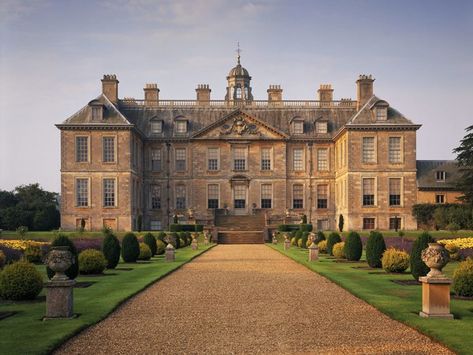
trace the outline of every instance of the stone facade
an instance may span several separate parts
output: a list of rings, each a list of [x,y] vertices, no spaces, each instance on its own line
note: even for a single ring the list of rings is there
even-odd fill
[[[400,229],[416,229],[416,223],[411,214],[412,205],[417,202],[416,161],[416,131],[419,127],[375,95],[371,76],[362,75],[357,81],[357,99],[333,100],[333,88],[325,83],[319,87],[317,100],[283,100],[283,91],[279,85],[270,85],[267,100],[254,100],[251,89],[251,78],[239,61],[227,77],[227,90],[224,100],[212,100],[209,84],[197,85],[196,100],[161,100],[158,84],[145,84],[144,99],[118,98],[118,81],[114,75],[105,75],[102,81],[103,93],[57,127],[61,130],[61,175],[62,187],[61,224],[63,229],[76,229],[84,218],[87,230],[97,230],[108,224],[115,230],[137,229],[141,219],[143,230],[166,229],[175,214],[182,220],[192,219],[212,227],[217,213],[226,213],[239,215],[265,213],[267,226],[290,221],[298,222],[303,214],[319,229],[336,229],[340,215],[344,215],[345,229],[393,229],[393,217]]]

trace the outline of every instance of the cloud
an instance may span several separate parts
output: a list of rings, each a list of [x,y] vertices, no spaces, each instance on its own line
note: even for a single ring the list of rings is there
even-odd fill
[[[0,3],[0,22],[4,24],[18,20],[35,12],[42,8],[50,5],[50,0],[2,0]]]

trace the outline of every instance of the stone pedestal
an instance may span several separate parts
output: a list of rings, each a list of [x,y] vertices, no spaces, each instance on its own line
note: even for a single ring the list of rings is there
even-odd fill
[[[422,284],[422,311],[418,314],[422,317],[431,318],[438,318],[453,319],[453,316],[450,312],[450,287],[452,280],[445,277],[429,277],[420,277],[419,280]]]
[[[198,243],[196,239],[194,239],[191,244],[192,251],[193,250],[197,250],[198,248]]]
[[[308,247],[309,251],[309,261],[317,261],[318,259],[318,255],[319,249],[318,251],[318,246],[313,243]]]
[[[275,244],[277,244],[277,238],[274,236],[272,239],[272,243]]]
[[[67,318],[71,318],[73,315],[73,287],[77,281],[74,280],[65,280],[61,281],[49,281],[45,284],[46,290],[46,314],[44,318],[46,320],[50,319]]]
[[[205,235],[204,238],[204,245],[208,245],[209,243],[209,239],[207,235]]]
[[[284,250],[288,250],[289,249],[291,244],[290,245],[290,240],[286,239],[284,243]]]
[[[174,262],[175,260],[175,248],[171,245],[173,244],[169,244],[166,246],[165,253],[165,261],[168,262]]]

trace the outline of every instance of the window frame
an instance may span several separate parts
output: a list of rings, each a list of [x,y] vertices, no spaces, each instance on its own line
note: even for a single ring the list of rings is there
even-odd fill
[[[175,120],[175,131],[176,135],[184,135],[188,133],[188,121],[184,119],[179,119]],[[185,130],[181,130],[181,127],[185,128],[183,129]]]
[[[116,177],[103,177],[102,180],[102,204],[103,208],[114,208],[118,207],[118,195],[117,191],[118,186],[117,179]],[[113,204],[110,204],[106,202],[106,191],[105,182],[106,180],[111,181],[113,181]]]
[[[75,177],[74,184],[74,194],[75,198],[74,199],[75,207],[78,208],[87,208],[91,207],[91,200],[90,181],[90,177],[82,177],[78,176],[80,177]],[[78,180],[85,180],[86,182],[86,189],[87,187],[86,195],[87,201],[86,199],[86,204],[82,205],[79,204],[78,201],[79,196],[78,191]]]
[[[218,209],[220,205],[220,184],[216,183],[210,183],[208,184],[207,185],[207,209]],[[216,197],[218,198],[209,198],[215,196],[211,196],[211,186],[216,187]],[[212,191],[212,195],[215,192],[215,191]]]
[[[295,172],[301,172],[305,171],[305,151],[303,147],[296,147],[292,149],[292,170]],[[296,169],[296,162],[300,161],[298,160],[296,160],[296,151],[300,151],[301,152],[300,163],[300,169],[297,167]]]
[[[329,184],[317,184],[316,188],[317,193],[316,200],[317,209],[328,209],[329,186]],[[326,197],[324,198],[320,198],[319,188],[321,187],[325,187],[325,195],[321,195]]]
[[[175,185],[175,206],[176,210],[183,210],[187,208],[187,188],[185,184],[179,183]],[[182,189],[183,193],[184,191],[184,196],[178,196],[178,193],[179,189]],[[178,200],[179,198],[184,200]]]
[[[292,131],[294,135],[304,134],[304,120],[300,119],[294,119],[292,122]]]
[[[220,170],[220,148],[218,147],[208,147],[207,150],[207,170],[210,171],[214,172]],[[215,150],[216,154],[216,158],[212,158],[210,152],[211,150]],[[215,164],[215,166],[213,166],[214,162]],[[212,160],[212,164],[211,163]]]
[[[436,194],[435,197],[435,203],[438,204],[445,204],[446,202],[445,194]],[[439,201],[440,200],[442,201]]]
[[[103,136],[102,137],[102,162],[106,164],[112,164],[117,162],[117,146],[116,142],[117,142],[116,136],[109,135],[105,135]],[[113,145],[113,160],[106,160],[106,147],[105,140],[107,140],[108,139],[112,139]]]
[[[174,150],[174,167],[176,172],[186,172],[187,170],[187,148],[185,147],[176,147]],[[179,155],[178,152],[184,152],[184,159],[178,159]]]
[[[315,124],[315,129],[316,133],[321,134],[327,134],[328,132],[328,122],[326,121],[316,121]]]
[[[363,164],[376,164],[377,162],[377,141],[376,136],[363,136],[361,141],[362,149],[361,159]],[[372,139],[373,141],[373,148],[372,159],[373,160],[369,159],[367,150],[365,148],[365,140],[367,140],[368,139]]]
[[[89,163],[90,161],[90,140],[91,140],[89,135],[76,135],[74,140],[75,148],[75,162],[78,163]],[[79,145],[78,143],[79,139],[83,139],[85,138],[86,140],[86,146],[85,144],[86,150],[86,159],[84,160],[79,160]]]
[[[316,152],[317,162],[317,171],[328,171],[330,170],[329,161],[329,148],[317,148]],[[326,155],[324,160],[321,160],[319,154],[321,152],[325,152]]]
[[[260,154],[260,170],[263,171],[271,171],[273,170],[272,161],[273,161],[272,156],[272,151],[273,151],[272,147],[261,147]],[[265,158],[264,154],[262,153],[266,151],[268,152],[268,157]]]
[[[150,123],[150,131],[151,135],[161,135],[163,132],[163,121],[161,120],[151,120]],[[159,129],[160,130],[153,129],[157,127],[155,126],[158,125]]]
[[[162,189],[160,184],[156,184],[154,183],[150,185],[150,208],[154,210],[160,210],[162,207]],[[157,190],[158,192],[157,196],[154,195]],[[153,189],[156,188],[156,190]]]
[[[163,167],[162,166],[162,148],[160,147],[156,148],[151,148],[150,153],[150,170],[153,172],[161,172]],[[157,169],[155,169],[155,166],[153,162],[158,162],[155,164],[159,165]],[[159,159],[152,159],[156,157],[159,157]],[[157,153],[157,154],[154,153],[158,152]]]
[[[292,191],[292,208],[295,209],[304,209],[304,185],[301,183],[294,183],[292,186],[291,193]],[[301,198],[296,199],[295,188],[296,187],[300,187],[301,189]],[[297,203],[296,205],[296,201],[297,199]]]
[[[391,136],[389,137],[388,138],[388,160],[389,164],[402,164],[404,159],[403,158],[403,141],[402,136]],[[399,139],[399,159],[397,160],[393,159],[394,155],[393,152],[396,152],[396,150],[392,149],[391,140],[394,139]]]
[[[248,169],[248,147],[235,146],[233,147],[232,148],[232,170],[235,171],[247,171]],[[236,152],[238,151],[242,151],[243,153],[244,158],[238,157],[237,159],[237,155]]]
[[[376,177],[375,177],[365,176],[367,177],[362,177],[361,186],[362,191],[361,198],[362,196],[361,204],[362,202],[362,207],[376,207],[377,205],[377,181]],[[369,180],[373,180],[373,194],[365,194],[365,187],[364,180]],[[372,197],[367,197],[370,196]]]
[[[445,182],[447,177],[447,175],[446,171],[441,170],[437,170],[435,173],[436,182]]]
[[[363,217],[362,224],[362,229],[365,230],[375,230],[376,228],[376,218],[374,217]],[[368,220],[372,221],[372,223],[369,223],[369,228],[368,225]]]
[[[269,183],[262,183],[260,186],[260,208],[265,209],[272,209],[273,207],[273,184]],[[268,191],[264,191],[265,187],[266,188],[269,187],[269,193],[267,196],[266,193]]]
[[[402,207],[403,205],[403,181],[402,177],[389,177],[388,180],[388,203],[389,207]],[[394,180],[398,180],[399,182],[399,194],[393,194],[391,190],[391,181]],[[399,202],[396,204],[392,202],[394,202]]]

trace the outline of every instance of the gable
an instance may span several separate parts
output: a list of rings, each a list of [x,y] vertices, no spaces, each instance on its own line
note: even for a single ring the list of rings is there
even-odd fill
[[[246,139],[283,139],[288,137],[288,135],[253,116],[250,115],[238,109],[225,116],[200,130],[193,135],[193,138],[206,139]]]

